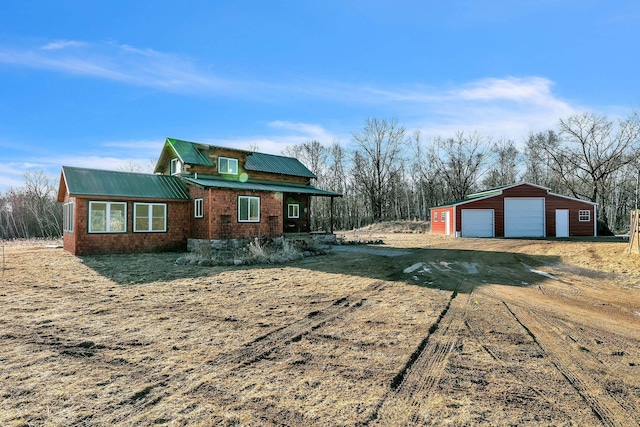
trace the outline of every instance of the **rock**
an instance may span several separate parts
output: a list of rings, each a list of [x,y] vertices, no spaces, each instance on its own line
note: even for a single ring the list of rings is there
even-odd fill
[[[176,265],[185,265],[187,261],[185,257],[179,257],[175,262]]]
[[[234,261],[233,259],[233,264],[236,266],[242,265],[244,263],[243,261],[239,259],[235,259]]]

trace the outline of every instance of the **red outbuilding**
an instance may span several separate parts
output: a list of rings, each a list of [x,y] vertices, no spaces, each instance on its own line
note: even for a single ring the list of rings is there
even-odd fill
[[[433,233],[451,235],[458,237],[552,237],[597,236],[596,211],[596,203],[552,193],[549,188],[529,183],[517,183],[469,195],[466,199],[440,206],[431,209],[431,229]]]

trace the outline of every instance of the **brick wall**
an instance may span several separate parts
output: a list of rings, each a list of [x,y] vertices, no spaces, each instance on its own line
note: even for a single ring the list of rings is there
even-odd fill
[[[203,218],[195,218],[194,213],[194,201],[191,201],[191,220],[192,224],[191,229],[191,233],[189,237],[199,239],[209,239],[209,228],[210,210],[209,212],[210,199],[208,196],[208,190],[191,185],[189,185],[190,196],[195,200],[197,198],[203,198]]]
[[[281,193],[277,193],[253,191],[245,191],[222,189],[209,189],[208,204],[205,199],[205,208],[209,226],[209,239],[265,237],[271,237],[269,217],[277,217],[277,229],[281,235],[283,228],[282,210],[283,202]],[[254,196],[260,198],[260,223],[238,222],[238,196]]]
[[[167,232],[133,232],[133,200],[127,200],[127,233],[88,233],[87,225],[89,200],[75,197],[75,225],[73,234],[65,234],[63,238],[64,244],[64,249],[76,255],[146,252],[179,251],[185,251],[190,227],[192,201],[153,201],[153,203],[167,203]],[[111,200],[115,201],[126,201],[124,200]]]

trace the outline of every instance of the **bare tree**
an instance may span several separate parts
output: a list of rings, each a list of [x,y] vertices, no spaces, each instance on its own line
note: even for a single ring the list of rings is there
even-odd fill
[[[553,166],[554,160],[548,153],[557,149],[560,143],[559,135],[554,130],[549,130],[545,132],[530,133],[525,143],[523,161],[525,169],[522,178],[525,181],[535,184],[552,188],[556,191],[564,191],[566,186],[561,182],[562,178],[557,174],[556,170]]]
[[[443,139],[437,137],[429,152],[429,160],[434,166],[436,173],[440,175],[446,186],[448,194],[454,199],[462,199],[476,188],[479,180],[483,173],[487,161],[486,148],[489,141],[477,132],[467,135],[463,132],[457,132],[455,138]]]
[[[615,123],[606,117],[587,113],[573,116],[560,120],[559,126],[562,143],[557,146],[546,147],[545,151],[552,157],[551,167],[575,197],[584,198],[597,203],[599,217],[608,224],[607,203],[607,195],[612,189],[612,178],[615,173],[638,159],[640,147],[640,121],[637,113],[633,112],[629,117]]]
[[[13,239],[18,238],[47,237],[47,238],[58,237],[62,234],[62,207],[56,201],[56,183],[54,179],[45,176],[43,172],[24,173],[25,185],[17,189],[9,188],[4,197],[0,197],[0,226],[3,238]]]
[[[487,172],[485,177],[482,182],[485,188],[489,188],[498,187],[511,184],[517,182],[519,157],[519,153],[513,141],[509,140],[499,140],[493,144],[490,151],[491,155],[492,165]]]
[[[357,147],[353,157],[353,172],[355,183],[363,192],[369,202],[373,221],[381,221],[385,216],[385,207],[388,202],[391,191],[391,184],[393,176],[404,161],[403,157],[403,151],[406,144],[405,128],[399,125],[395,119],[390,121],[384,119],[368,118],[362,132],[352,134]]]
[[[155,160],[150,159],[143,162],[130,160],[125,164],[121,165],[118,169],[123,172],[146,173],[152,173],[155,168],[156,164]]]

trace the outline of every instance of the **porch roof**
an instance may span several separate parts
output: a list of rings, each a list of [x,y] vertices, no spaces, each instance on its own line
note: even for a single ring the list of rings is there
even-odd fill
[[[185,181],[206,188],[221,188],[239,190],[276,192],[305,194],[313,196],[334,197],[341,197],[342,194],[335,192],[316,188],[312,186],[300,185],[285,183],[276,183],[260,181],[254,181],[250,180],[245,182],[223,180],[219,179],[203,178],[198,178],[184,177]]]

